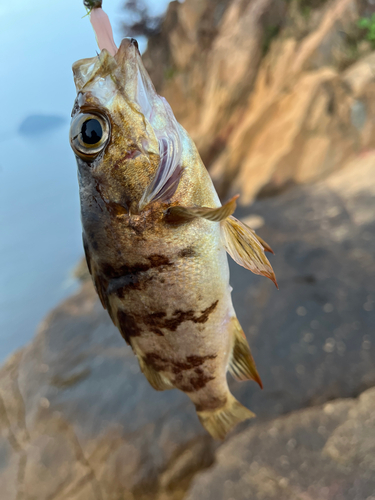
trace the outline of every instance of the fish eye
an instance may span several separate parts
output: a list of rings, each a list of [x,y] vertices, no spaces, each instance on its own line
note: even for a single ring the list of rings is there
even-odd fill
[[[101,115],[93,113],[79,113],[73,118],[70,129],[70,143],[75,153],[83,159],[93,159],[102,151],[106,144],[109,136],[109,125],[107,119]]]
[[[96,145],[101,139],[103,135],[103,130],[99,120],[94,118],[90,118],[83,122],[81,129],[81,135],[83,144]]]

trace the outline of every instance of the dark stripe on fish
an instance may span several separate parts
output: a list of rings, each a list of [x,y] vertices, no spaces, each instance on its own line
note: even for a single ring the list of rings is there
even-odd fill
[[[101,272],[105,275],[108,280],[116,278],[120,278],[126,275],[131,274],[135,275],[142,272],[145,272],[151,269],[163,266],[170,266],[174,263],[170,261],[168,257],[156,254],[147,257],[148,263],[143,263],[129,264],[121,266],[117,268],[108,263],[102,263],[100,266]]]
[[[176,310],[173,314],[172,318],[166,318],[166,312],[161,312],[153,313],[143,318],[143,322],[148,326],[152,327],[154,326],[158,328],[165,328],[169,330],[174,332],[183,322],[187,321],[191,321],[195,323],[201,324],[205,323],[209,319],[209,315],[215,310],[219,301],[217,300],[211,304],[211,305],[201,312],[201,314],[196,316],[196,312],[192,310],[186,311]]]
[[[216,359],[217,355],[216,354],[212,355],[200,356],[195,355],[191,356],[187,356],[184,360],[179,361],[174,359],[166,358],[156,353],[148,353],[143,358],[146,364],[150,366],[156,371],[166,371],[171,372],[177,375],[178,374],[184,371],[193,369],[200,366],[206,362],[204,361]]]
[[[193,247],[188,247],[182,250],[178,253],[178,257],[185,258],[192,257],[196,256],[196,252]]]
[[[153,279],[153,276],[142,276],[143,272],[138,274],[128,274],[119,278],[115,278],[111,280],[107,290],[108,295],[115,294],[120,298],[124,298],[127,291],[130,290],[141,290],[145,284]]]
[[[118,322],[120,331],[122,335],[126,342],[130,345],[130,337],[137,337],[141,335],[142,331],[139,327],[136,320],[133,316],[128,314],[121,310],[118,310],[117,315]]]
[[[116,294],[120,299],[124,298],[128,290],[141,290],[146,283],[154,278],[153,274],[148,276],[147,272],[152,269],[162,269],[167,266],[171,266],[174,264],[167,257],[155,254],[148,257],[148,263],[138,263],[131,265],[124,265],[117,268],[108,263],[101,263],[100,268],[101,275],[100,277],[101,281],[107,283],[106,288],[107,295]]]
[[[119,328],[126,342],[130,344],[130,337],[139,336],[142,334],[142,330],[138,325],[143,323],[147,326],[149,330],[159,336],[165,336],[160,328],[165,328],[171,331],[175,331],[180,324],[185,321],[192,321],[196,323],[205,323],[210,315],[218,304],[218,299],[202,312],[200,316],[195,316],[194,311],[176,311],[171,319],[165,318],[166,312],[159,312],[146,315],[130,315],[124,311],[120,310],[117,313]],[[187,365],[178,364],[185,369],[189,369],[195,366],[200,366],[202,357],[196,356],[191,356],[187,358]],[[149,364],[152,365],[152,358]],[[160,368],[161,371],[166,368]],[[111,284],[108,289],[110,291]],[[210,359],[206,357],[205,359]]]
[[[206,386],[208,382],[212,381],[215,377],[211,375],[202,373],[198,374],[194,374],[190,376],[187,376],[183,373],[177,374],[172,384],[179,389],[185,392],[195,392],[202,389]]]

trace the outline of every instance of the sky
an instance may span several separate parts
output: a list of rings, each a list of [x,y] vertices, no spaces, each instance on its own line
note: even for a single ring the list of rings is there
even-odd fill
[[[0,3],[0,77],[2,93],[2,119],[0,123],[0,355],[0,362],[13,351],[31,340],[39,323],[52,308],[79,287],[72,275],[72,270],[83,254],[82,249],[76,165],[68,140],[70,114],[75,97],[71,66],[76,60],[94,56],[97,49],[95,37],[81,0],[65,0],[61,2],[50,0],[19,0]],[[63,118],[62,126],[40,133],[21,135],[18,127],[29,115],[51,115]],[[104,0],[103,7],[112,22],[115,41],[118,45],[122,38],[121,23],[125,18],[122,0]],[[167,0],[150,1],[153,13],[163,12],[168,4]]]

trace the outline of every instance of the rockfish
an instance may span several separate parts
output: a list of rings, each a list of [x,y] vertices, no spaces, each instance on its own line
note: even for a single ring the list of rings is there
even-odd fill
[[[262,385],[249,347],[232,305],[227,252],[239,264],[276,282],[272,268],[263,251],[271,248],[249,228],[232,216],[236,206],[236,196],[222,206],[209,175],[190,136],[176,120],[166,100],[158,95],[142,62],[137,43],[134,39],[124,39],[118,50],[114,43],[108,18],[101,8],[93,8],[91,18],[101,52],[97,57],[78,61],[72,66],[77,94],[73,109],[69,141],[77,158],[84,246],[88,267],[101,303],[137,357],[142,371],[154,389],[161,390],[176,388],[186,393],[194,404],[201,423],[214,438],[222,438],[237,423],[254,416],[252,412],[240,404],[229,391],[226,377],[227,369],[238,380],[252,379]]]

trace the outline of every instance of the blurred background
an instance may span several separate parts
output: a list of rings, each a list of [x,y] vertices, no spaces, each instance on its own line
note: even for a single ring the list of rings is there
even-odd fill
[[[1,78],[3,84],[0,173],[0,361],[0,483],[3,499],[210,500],[375,500],[375,2],[371,0],[186,0],[182,2],[105,0],[103,6],[112,21],[116,43],[124,36],[136,36],[147,68],[158,92],[167,98],[177,118],[193,137],[223,202],[236,192],[241,194],[237,216],[254,228],[276,251],[271,260],[281,289],[276,291],[271,282],[230,263],[235,308],[251,346],[265,388],[262,392],[252,383],[229,383],[235,396],[258,415],[238,428],[222,443],[213,442],[200,425],[188,397],[178,391],[154,392],[140,372],[135,358],[99,304],[82,261],[82,248],[75,160],[68,142],[70,113],[75,97],[71,68],[72,62],[96,54],[95,38],[81,0],[38,1],[0,4]]]
[[[76,165],[68,140],[70,114],[76,94],[71,69],[74,61],[94,55],[97,48],[93,31],[82,2],[78,0],[69,0],[63,3],[40,0],[32,3],[22,0],[12,4],[7,2],[0,6],[2,64],[0,71],[4,92],[3,113],[7,118],[0,127],[2,153],[0,163],[0,212],[1,222],[0,257],[2,264],[0,272],[0,361],[31,339],[39,322],[51,308],[77,288],[72,271],[82,254],[82,249]],[[124,1],[112,1],[105,5],[113,25],[115,39],[118,43],[124,35],[124,22],[138,19],[136,9],[124,11]],[[167,0],[150,3],[148,25],[152,25],[165,10],[168,4]],[[141,50],[145,49],[147,41],[143,34],[139,41]]]

